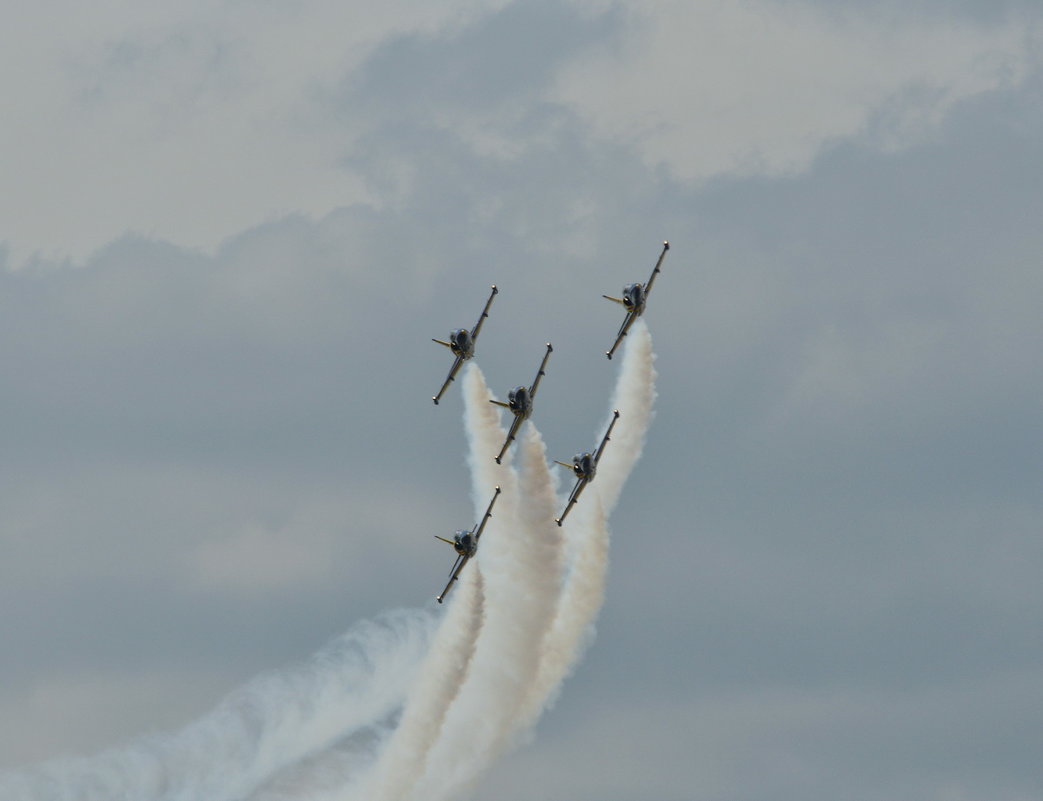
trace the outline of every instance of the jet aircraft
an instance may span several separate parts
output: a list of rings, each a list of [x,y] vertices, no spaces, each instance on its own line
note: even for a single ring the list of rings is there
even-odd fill
[[[508,392],[508,402],[504,402],[490,399],[490,402],[509,409],[514,417],[505,442],[495,460],[499,465],[503,456],[523,422],[531,416],[534,398],[541,379],[545,374],[544,369],[553,348],[550,342],[546,344],[546,352],[534,381],[531,387],[519,386]]]
[[[642,315],[655,278],[660,271],[660,267],[669,248],[669,242],[665,240],[661,253],[649,279],[646,284],[634,283],[624,286],[622,299],[606,295],[602,297],[623,305],[627,312],[616,339],[610,350],[606,352],[606,356],[610,359],[636,319]]]
[[[558,461],[556,463],[572,470],[577,477],[577,481],[571,493],[564,511],[560,517],[556,519],[556,523],[561,526],[565,518],[587,485],[594,479],[598,463],[610,438],[611,431],[620,415],[619,410],[614,410],[613,418],[600,444],[593,454],[586,452],[574,456],[571,464]]]
[[[492,515],[492,509],[501,491],[500,487],[496,485],[494,495],[481,521],[474,526],[470,531],[457,531],[453,540],[438,536],[436,538],[453,546],[458,555],[453,567],[450,572],[450,579],[442,593],[437,596],[437,601],[441,604],[457,579],[460,573],[466,564],[476,553],[480,537],[488,520]]]
[[[456,357],[447,377],[437,395],[433,396],[433,401],[437,405],[441,397],[449,385],[453,381],[463,362],[473,357],[475,343],[494,297],[498,292],[497,287],[493,284],[491,293],[477,322],[472,330],[458,329],[451,332],[449,342],[433,338],[434,342],[449,347]]]

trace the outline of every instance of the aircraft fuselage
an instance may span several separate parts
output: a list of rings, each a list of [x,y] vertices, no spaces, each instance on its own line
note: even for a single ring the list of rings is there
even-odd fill
[[[466,360],[472,358],[474,354],[474,341],[468,329],[457,329],[450,333],[449,341],[452,352]]]
[[[644,311],[646,296],[643,284],[638,282],[624,286],[622,299],[625,307],[628,311],[633,312],[636,316],[640,316]]]
[[[573,473],[579,478],[589,481],[594,478],[596,471],[596,467],[593,455],[588,452],[584,452],[573,457]]]
[[[457,531],[454,537],[454,548],[457,553],[463,556],[473,556],[477,549],[477,543],[471,531]]]
[[[533,407],[532,398],[528,388],[524,386],[519,386],[508,392],[508,404],[511,411],[514,415],[522,418],[522,420],[526,419],[531,415]]]

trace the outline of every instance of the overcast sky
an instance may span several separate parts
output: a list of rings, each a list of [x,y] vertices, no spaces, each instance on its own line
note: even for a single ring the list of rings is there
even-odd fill
[[[1043,270],[1043,11],[1034,0],[587,2],[239,2],[102,2],[12,6],[0,28],[0,371],[0,769],[103,747],[189,723],[254,674],[300,661],[353,623],[386,609],[431,604],[446,558],[433,535],[472,525],[459,387],[431,405],[451,360],[429,339],[472,324],[493,282],[501,288],[478,346],[478,362],[498,394],[529,380],[546,340],[556,345],[534,417],[555,459],[592,447],[616,370],[603,356],[621,320],[618,308],[599,297],[646,278],[665,238],[672,246],[646,315],[659,357],[659,407],[646,450],[614,514],[611,573],[596,642],[529,744],[497,765],[478,790],[479,799],[814,801],[1022,801],[1043,795]]]

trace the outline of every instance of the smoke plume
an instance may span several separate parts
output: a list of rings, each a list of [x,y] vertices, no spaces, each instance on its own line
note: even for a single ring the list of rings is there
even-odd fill
[[[210,714],[176,734],[144,738],[95,757],[59,760],[0,776],[0,801],[108,801],[115,798],[157,801],[444,801],[465,796],[491,763],[530,732],[590,643],[604,595],[609,545],[608,517],[643,449],[656,395],[653,345],[645,324],[639,320],[628,335],[610,408],[621,412],[593,481],[560,529],[553,520],[562,505],[538,429],[528,421],[499,466],[493,459],[507,435],[480,369],[470,364],[462,382],[475,519],[481,519],[497,485],[503,490],[483,533],[477,555],[463,570],[440,621],[432,609],[395,612],[358,625],[299,667],[263,675],[229,696]]]

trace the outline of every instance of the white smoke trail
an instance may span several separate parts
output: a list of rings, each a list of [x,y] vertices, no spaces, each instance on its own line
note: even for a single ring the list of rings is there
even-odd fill
[[[445,718],[439,739],[433,746],[415,798],[442,799],[458,796],[500,755],[514,726],[514,720],[538,668],[539,643],[551,620],[559,591],[559,538],[545,523],[533,528],[533,511],[526,508],[533,499],[526,495],[523,499],[515,470],[493,471],[495,456],[504,435],[480,372],[470,370],[465,381],[466,425],[472,442],[473,472],[478,487],[495,475],[503,488],[505,505],[491,519],[478,554],[485,582],[485,618],[466,679]],[[526,466],[534,458],[543,461],[542,442],[529,430],[520,438]],[[553,497],[545,494],[545,520],[553,525]]]
[[[648,429],[654,417],[653,407],[656,398],[655,381],[657,376],[654,366],[655,357],[650,333],[644,320],[640,319],[632,326],[627,338],[620,373],[612,399],[612,408],[618,408],[621,414],[604,455],[599,462],[596,483],[606,514],[610,514],[618,502],[624,484],[642,454]]]
[[[356,786],[324,787],[301,788],[302,797],[317,799],[396,801],[408,795],[425,768],[429,751],[437,738],[449,708],[464,683],[484,617],[484,585],[481,568],[484,557],[472,560],[447,598],[447,611],[402,712],[399,724],[386,740],[370,774]],[[499,411],[488,401],[491,395],[480,369],[472,362],[465,368],[463,387],[466,420],[477,421],[466,427],[469,445],[468,458],[472,480],[472,494],[477,517],[483,516],[495,487],[500,486],[503,492],[484,531],[479,554],[489,550],[488,542],[498,528],[510,529],[509,524],[500,523],[517,513],[517,475],[511,467],[510,451],[499,465],[490,456],[497,453],[506,433],[499,424]],[[322,765],[322,773],[327,774],[336,770]]]
[[[572,560],[568,552],[562,553],[567,544],[562,535],[563,529],[555,522],[555,512],[559,504],[554,477],[550,470],[542,437],[533,424],[528,433],[523,452],[522,475],[522,496],[525,500],[522,522],[526,536],[536,535],[553,544],[556,558],[544,566],[548,579],[543,591],[548,592],[556,609],[568,600],[563,597],[562,571],[564,564]],[[539,655],[535,677],[520,705],[518,714],[512,722],[511,732],[505,735],[501,750],[512,744],[517,732],[529,729],[542,707],[542,699],[549,691],[547,673],[548,656],[547,649],[557,650],[562,647],[553,636],[555,632],[553,624],[541,641],[533,643]],[[560,617],[560,608],[554,618]],[[553,586],[549,582],[553,576]]]
[[[360,626],[322,651],[305,667],[261,677],[232,695],[211,714],[176,735],[150,738],[94,758],[58,761],[0,777],[0,799],[24,801],[98,801],[119,798],[147,801],[238,801],[245,798],[356,798],[368,801],[443,800],[463,794],[498,755],[534,724],[588,644],[603,598],[609,538],[606,520],[642,450],[655,398],[654,356],[647,327],[639,320],[628,337],[612,405],[622,412],[595,479],[560,531],[552,522],[558,506],[540,435],[530,423],[518,440],[522,453],[520,478],[507,454],[501,467],[492,459],[506,436],[480,370],[470,365],[463,383],[474,505],[481,515],[496,484],[503,490],[477,556],[458,586],[394,736],[383,741],[383,753],[369,781],[358,782],[358,771],[375,760],[379,726],[397,708],[435,626],[429,612],[400,612]],[[562,530],[565,538],[566,576],[562,578]],[[365,741],[352,751],[352,736]]]
[[[517,475],[511,467],[510,450],[500,465],[491,458],[497,451],[508,433],[499,425],[499,412],[489,401],[491,395],[480,369],[473,363],[466,368],[463,384],[465,419],[473,423],[466,426],[469,445],[468,458],[472,480],[472,492],[477,517],[483,516],[493,489],[498,485],[503,492],[483,533],[480,560],[477,556],[462,574],[460,581],[447,600],[449,608],[419,675],[418,682],[410,693],[399,724],[382,751],[372,775],[359,790],[347,792],[343,797],[380,801],[397,801],[407,796],[426,769],[428,753],[437,740],[446,715],[466,678],[484,618],[484,598],[481,565],[487,561],[488,542],[498,536],[493,532],[512,529],[508,522],[517,512]]]
[[[483,535],[484,542],[490,527],[503,527],[496,520],[512,519],[518,504],[517,491],[517,473],[512,469],[513,449],[509,448],[500,465],[494,459],[507,435],[507,431],[500,425],[500,408],[489,402],[492,396],[480,368],[472,362],[465,371],[463,389],[465,430],[469,445],[467,462],[470,468],[472,483],[472,494],[476,509],[484,510],[495,486],[500,486],[504,495],[498,500],[495,513]],[[494,544],[491,549],[483,544],[480,555],[499,550]],[[508,515],[503,513],[504,508],[512,510]]]
[[[628,340],[611,406],[623,411],[599,466],[599,475],[561,530],[552,522],[558,504],[540,433],[530,423],[520,441],[522,457],[518,496],[510,533],[533,545],[513,556],[518,561],[540,544],[547,546],[545,562],[518,564],[518,577],[528,586],[514,589],[516,605],[549,600],[554,615],[523,633],[514,628],[505,630],[502,643],[495,645],[499,660],[479,659],[499,625],[514,626],[518,621],[505,619],[501,625],[490,612],[476,646],[467,680],[448,716],[441,740],[432,749],[428,768],[413,798],[440,801],[465,792],[493,760],[533,726],[592,639],[594,621],[603,602],[609,542],[605,506],[615,506],[624,483],[639,458],[651,420],[655,394],[654,355],[647,327],[639,321]],[[473,471],[492,468],[480,457],[502,443],[503,430],[493,426],[478,404],[488,391],[477,383],[466,388]],[[562,587],[560,531],[564,530],[568,574]],[[500,674],[483,675],[483,670],[503,671],[507,665],[514,668],[513,683]],[[523,644],[512,665],[504,644]],[[504,576],[490,574],[490,595],[494,594]],[[524,656],[538,655],[535,672]],[[461,736],[470,723],[470,738]],[[620,452],[614,459],[608,455],[618,448]]]
[[[609,538],[604,510],[595,485],[591,485],[565,522],[565,556],[568,574],[555,618],[542,643],[539,669],[518,719],[517,734],[524,737],[546,709],[553,705],[561,686],[593,639],[593,625],[603,603],[608,562]]]
[[[398,724],[390,731],[367,732],[372,740],[367,748],[360,749],[357,744],[337,745],[309,760],[295,765],[257,793],[248,797],[250,801],[400,801],[410,794],[427,763],[427,755],[439,732],[446,712],[464,679],[481,624],[482,612],[482,576],[477,564],[463,572],[447,603],[446,613],[402,711]]]
[[[554,479],[549,469],[545,446],[541,436],[534,424],[529,424],[521,442],[521,453],[519,489],[521,500],[518,522],[522,525],[519,534],[524,536],[534,551],[538,548],[543,555],[539,566],[545,578],[532,590],[541,594],[547,593],[550,606],[556,606],[559,591],[562,565],[562,529],[556,524],[555,514],[558,501]]]
[[[644,321],[639,320],[632,328],[625,345],[621,368],[610,407],[620,410],[620,417],[599,463],[597,475],[564,523],[567,578],[555,619],[543,642],[539,670],[519,719],[519,733],[524,734],[554,700],[563,682],[593,639],[593,626],[603,602],[608,562],[609,536],[606,516],[617,502],[624,483],[640,456],[653,415],[653,405],[656,398],[654,360],[651,338]],[[602,436],[610,421],[610,416],[597,436]]]
[[[464,571],[448,602],[449,606],[429,653],[421,666],[417,681],[409,694],[399,725],[381,753],[373,777],[359,797],[375,801],[396,801],[405,797],[416,779],[424,771],[428,751],[437,738],[445,716],[465,678],[482,622],[483,595],[481,573],[476,564]]]
[[[386,614],[374,621],[362,623],[321,650],[302,666],[262,675],[228,696],[211,713],[176,734],[151,736],[93,757],[54,760],[25,770],[0,774],[0,799],[24,801],[110,801],[114,799],[181,801],[238,799],[246,796],[275,773],[388,716],[400,702],[429,643],[435,620],[429,611],[411,610]]]
[[[457,617],[466,625],[468,621],[464,607],[465,599],[458,599],[451,608],[432,648],[433,657],[423,666],[419,681],[432,686],[416,687],[403,714],[403,720],[380,759],[375,779],[363,798],[397,801],[420,773],[428,750],[435,741],[444,715],[463,681],[481,623],[471,619],[469,628],[462,630],[459,624],[448,625],[448,617]],[[479,367],[468,368],[464,383],[469,452],[472,476],[492,470],[500,476],[501,486],[517,484],[517,494],[525,503],[503,504],[492,516],[508,517],[507,507],[514,510],[515,524],[506,526],[515,537],[523,535],[530,541],[548,543],[550,559],[540,566],[551,577],[559,574],[561,534],[554,522],[554,509],[557,499],[543,444],[535,427],[529,426],[519,440],[521,451],[520,479],[502,466],[489,467],[490,456],[507,435],[499,423],[499,414],[487,402],[489,394]],[[486,501],[480,493],[485,482],[475,481],[477,514],[483,514]],[[499,742],[490,742],[489,746],[490,760],[498,753]],[[471,618],[482,609],[468,607]],[[470,573],[480,574],[476,565]]]
[[[331,801],[343,797],[346,786],[351,787],[353,782],[366,775],[366,771],[374,762],[386,735],[382,726],[374,729],[368,728],[310,757],[295,763],[268,780],[254,792],[235,801]]]

